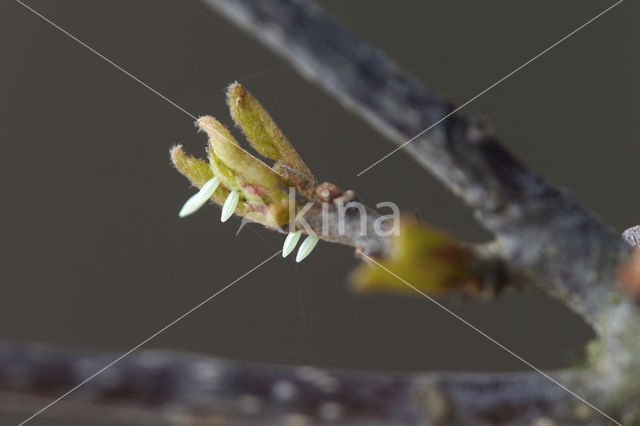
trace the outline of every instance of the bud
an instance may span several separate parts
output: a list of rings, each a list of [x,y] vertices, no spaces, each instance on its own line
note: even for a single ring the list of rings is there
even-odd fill
[[[437,295],[457,290],[472,290],[478,287],[474,278],[474,256],[470,251],[462,246],[453,238],[444,232],[418,222],[411,218],[402,217],[399,233],[392,238],[390,253],[387,256],[375,259],[382,267],[372,262],[366,262],[355,270],[350,278],[356,291],[368,292],[379,291],[414,293],[417,292],[401,280],[406,281],[419,290],[430,295]]]

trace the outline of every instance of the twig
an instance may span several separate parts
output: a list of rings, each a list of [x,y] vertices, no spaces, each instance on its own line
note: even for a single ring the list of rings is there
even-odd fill
[[[132,354],[70,396],[69,402],[83,401],[115,408],[132,407],[151,414],[153,419],[207,423],[252,422],[284,424],[388,425],[449,424],[455,425],[528,424],[550,418],[562,424],[604,424],[604,418],[538,373],[486,374],[435,373],[402,375],[377,373],[329,372],[311,368],[256,366],[174,353],[150,352]],[[456,113],[406,146],[407,152],[473,208],[480,222],[495,234],[494,254],[502,260],[509,273],[562,299],[570,307],[581,314],[598,332],[587,367],[550,374],[604,411],[631,424],[640,420],[640,317],[636,303],[619,289],[618,272],[632,251],[632,246],[564,192],[559,191],[515,160],[483,125]],[[360,40],[307,0],[205,0],[210,5],[252,33],[397,144],[402,144],[453,111],[453,107],[404,72],[377,50]],[[110,361],[112,357],[6,345],[0,348],[0,389],[20,399],[28,396],[55,397]]]
[[[640,380],[634,380],[640,370],[640,316],[636,304],[622,291],[618,281],[619,270],[633,252],[630,244],[574,200],[567,192],[558,190],[519,163],[500,145],[485,124],[472,121],[458,112],[405,146],[406,151],[472,208],[480,222],[496,235],[496,249],[511,274],[520,276],[527,282],[561,299],[593,326],[600,338],[598,355],[593,373],[601,378],[592,383],[599,394],[611,397],[611,406],[620,414],[633,411],[631,401],[640,397]],[[452,112],[454,108],[403,71],[379,51],[358,38],[330,17],[313,2],[306,0],[203,0],[208,4],[277,52],[297,69],[400,146]]]
[[[318,425],[403,426],[437,424],[447,421],[453,424],[529,424],[537,419],[550,418],[591,422],[598,418],[564,391],[536,373],[486,374],[442,373],[371,373],[323,370],[318,368],[251,364],[167,351],[142,351],[122,360],[52,408],[49,414],[92,418],[99,412],[109,418],[148,423],[202,424]],[[54,398],[110,361],[116,355],[73,352],[44,347],[1,344],[0,349],[0,406],[5,409],[26,410],[41,406],[43,399]],[[556,372],[564,382],[577,386],[581,381],[580,372]]]
[[[479,221],[496,234],[501,246],[502,254],[514,272],[522,272],[545,290],[563,297],[572,308],[581,314],[593,325],[604,307],[600,300],[611,297],[616,291],[611,285],[620,264],[631,252],[621,238],[575,202],[569,194],[559,191],[518,162],[497,141],[482,123],[473,123],[462,114],[456,113],[406,146],[407,152],[473,208]],[[402,144],[452,111],[452,106],[403,71],[381,52],[358,38],[322,11],[315,3],[305,0],[203,0],[208,4],[279,53],[301,72],[397,144]]]

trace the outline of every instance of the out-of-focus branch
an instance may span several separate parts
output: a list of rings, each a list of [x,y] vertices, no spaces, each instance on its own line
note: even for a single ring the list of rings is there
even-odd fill
[[[402,70],[379,50],[358,38],[311,1],[285,0],[203,0],[208,4],[279,53],[298,70],[391,139],[395,144],[403,144],[452,112],[453,106]],[[558,193],[520,164],[499,145],[485,126],[471,121],[458,112],[405,146],[407,152],[474,208],[484,212],[493,212],[503,208],[516,197],[539,196],[552,196]]]
[[[600,301],[616,299],[620,294],[615,285],[619,265],[630,255],[631,249],[619,236],[576,202],[570,195],[553,187],[521,164],[502,147],[484,125],[472,121],[460,113],[449,115],[454,109],[450,104],[419,83],[378,50],[357,37],[328,15],[311,0],[203,0],[208,4],[279,53],[297,69],[396,143],[401,144],[447,116],[446,120],[406,145],[406,151],[472,207],[480,221],[496,235],[502,255],[512,270],[529,278],[530,282],[561,298],[595,327],[608,306]]]
[[[637,306],[618,285],[619,272],[632,251],[631,245],[576,202],[570,195],[553,187],[515,160],[497,141],[486,126],[451,111],[455,108],[405,73],[379,51],[360,40],[308,0],[204,0],[273,48],[292,64],[399,145],[446,117],[442,122],[407,145],[406,151],[474,209],[479,220],[497,236],[491,253],[500,260],[507,274],[539,287],[565,301],[597,330],[600,339],[593,344],[587,369],[571,369],[550,374],[560,382],[612,416],[634,425],[640,418],[640,317]],[[150,351],[131,354],[58,403],[60,407],[82,405],[104,407],[108,413],[136,413],[138,418],[158,422],[232,424],[431,425],[522,425],[550,419],[560,424],[605,424],[605,418],[538,372],[506,374],[462,374],[450,373],[400,374],[324,371],[316,368],[260,366],[167,352]],[[4,402],[28,403],[35,398],[56,398],[113,360],[114,356],[74,353],[44,348],[1,345],[0,350],[0,387]],[[367,242],[372,253],[385,252],[388,242]],[[342,242],[359,247],[365,243],[353,239]],[[634,232],[624,235],[633,242]]]
[[[149,423],[273,425],[400,425],[404,426],[448,423],[481,425],[490,424],[516,425],[531,424],[538,419],[553,418],[573,424],[601,424],[600,418],[586,406],[537,373],[485,374],[453,373],[370,373],[324,370],[320,368],[258,365],[166,351],[141,351],[121,360],[51,408],[48,414],[75,417],[103,415],[107,418]],[[80,353],[43,347],[0,344],[0,405],[5,409],[33,411],[78,384],[117,356],[109,354]],[[588,377],[576,372],[556,372],[560,379],[582,391],[588,392]]]
[[[355,36],[310,0],[203,0],[209,5],[277,52],[303,74],[399,145],[415,137],[404,149],[472,208],[480,222],[496,235],[496,250],[511,273],[559,298],[591,324],[600,337],[596,369],[603,375],[599,392],[611,396],[620,413],[629,412],[640,395],[640,380],[635,380],[640,370],[640,315],[636,303],[620,288],[619,272],[632,253],[632,246],[571,197],[567,192],[558,190],[513,158],[498,142],[486,125],[470,120],[441,98],[405,72],[378,50]]]
[[[574,309],[594,325],[605,307],[600,300],[612,298],[617,290],[612,286],[620,263],[631,251],[620,237],[574,201],[569,195],[554,188],[513,158],[482,125],[473,122],[460,113],[454,113],[435,127],[406,145],[406,151],[474,209],[479,220],[498,237],[503,256],[509,261],[511,269],[520,271],[543,289],[560,296]],[[329,16],[313,2],[305,0],[203,0],[208,4],[245,29],[279,53],[301,72],[398,144],[402,144],[452,112],[452,106],[407,74],[378,50],[358,38]]]

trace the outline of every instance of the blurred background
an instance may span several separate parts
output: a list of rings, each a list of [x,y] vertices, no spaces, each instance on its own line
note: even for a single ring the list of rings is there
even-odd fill
[[[0,339],[18,342],[43,342],[63,347],[122,353],[279,250],[285,237],[251,224],[237,236],[238,218],[221,225],[219,208],[209,205],[190,218],[179,220],[176,212],[195,190],[169,165],[168,148],[179,142],[193,155],[204,156],[205,135],[196,133],[192,119],[59,31],[15,1],[0,2],[0,132],[3,150],[0,159],[2,206],[0,214],[2,293],[0,300]],[[194,115],[212,114],[231,126],[224,99],[225,86],[238,79],[265,105],[318,178],[355,191],[369,204],[393,200],[405,211],[419,210],[425,220],[471,242],[489,238],[463,206],[405,154],[397,153],[359,178],[355,174],[395,147],[298,75],[265,48],[196,1],[60,1],[30,0],[26,3]],[[311,256],[299,265],[290,258],[271,261],[150,342],[145,348],[169,348],[240,360],[374,370],[419,371],[441,369],[477,371],[522,370],[526,366],[425,299],[390,295],[363,296],[350,293],[345,278],[358,262],[349,248],[321,242]],[[640,223],[638,119],[639,103],[638,4],[625,2],[464,109],[488,118],[507,147],[554,183],[567,189],[619,231]],[[370,0],[366,2],[326,0],[319,2],[365,38],[373,42],[436,91],[460,105],[613,3],[597,0],[515,2],[509,1],[435,0],[426,2]],[[556,368],[578,362],[592,333],[581,320],[552,299],[535,292],[506,294],[489,303],[468,302],[456,296],[442,302],[541,369]],[[42,417],[32,420],[33,425],[75,425]],[[25,415],[1,414],[0,424],[18,423]]]

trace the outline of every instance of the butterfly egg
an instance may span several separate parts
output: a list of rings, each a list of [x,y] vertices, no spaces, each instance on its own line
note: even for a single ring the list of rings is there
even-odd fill
[[[219,181],[217,177],[213,177],[213,178],[206,182],[199,191],[187,200],[183,206],[179,213],[179,217],[183,218],[194,213],[202,207],[206,202],[213,194],[219,185]]]
[[[282,252],[282,257],[287,257],[293,250],[296,246],[300,238],[302,231],[296,231],[296,232],[288,234],[284,242]]]
[[[306,258],[313,250],[318,242],[318,238],[310,234],[303,242],[298,250],[296,258],[296,262],[300,262]]]
[[[221,218],[221,222],[225,222],[231,217],[235,210],[237,206],[239,199],[239,195],[237,191],[231,191],[227,197],[224,204],[222,208]]]

